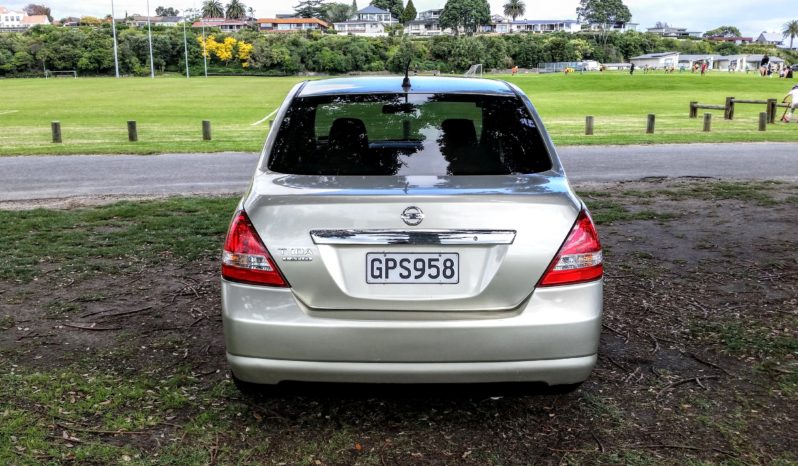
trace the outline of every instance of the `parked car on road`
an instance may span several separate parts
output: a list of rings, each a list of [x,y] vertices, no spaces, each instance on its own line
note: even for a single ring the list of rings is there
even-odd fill
[[[228,362],[238,383],[274,384],[283,381],[371,382],[390,383],[538,381],[551,385],[578,384],[588,377],[596,362],[602,314],[603,260],[601,245],[587,208],[571,189],[555,149],[529,99],[516,86],[498,80],[412,76],[409,83],[395,77],[311,80],[294,86],[282,105],[266,142],[256,173],[234,216],[224,246],[222,270],[223,321]]]

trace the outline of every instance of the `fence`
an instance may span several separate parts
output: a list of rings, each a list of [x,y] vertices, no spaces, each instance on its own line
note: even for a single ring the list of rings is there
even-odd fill
[[[777,99],[737,99],[734,97],[727,97],[725,104],[721,105],[702,104],[696,101],[690,101],[689,118],[698,118],[698,109],[717,110],[724,110],[724,119],[733,121],[735,113],[735,106],[738,104],[745,104],[766,105],[767,123],[775,123],[776,114],[779,107],[784,108],[788,108],[790,104],[778,103]]]

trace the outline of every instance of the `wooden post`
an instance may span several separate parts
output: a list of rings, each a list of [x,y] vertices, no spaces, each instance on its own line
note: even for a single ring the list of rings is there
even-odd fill
[[[592,116],[586,116],[585,121],[585,135],[593,135],[594,133],[594,117]]]
[[[204,141],[208,141],[212,140],[211,122],[208,120],[203,120],[202,123],[202,127],[203,139]]]
[[[128,134],[129,140],[130,142],[134,142],[138,141],[138,139],[137,126],[136,121],[132,120],[127,122]]]
[[[691,101],[690,103],[689,118],[697,118],[697,114],[698,110],[697,106],[698,102],[696,101]]]
[[[59,121],[54,121],[51,123],[52,137],[52,142],[55,143],[62,143],[62,140],[61,125]]]
[[[655,130],[655,114],[649,114],[647,120],[647,124],[646,133],[649,134],[654,134]]]
[[[704,114],[703,127],[703,131],[706,132],[711,132],[711,124],[712,114],[710,113],[706,113]]]
[[[768,123],[772,124],[775,123],[775,120],[777,108],[777,99],[767,99],[767,105]]]
[[[725,104],[724,119],[729,120],[733,120],[734,116],[734,110],[735,102],[734,97],[727,97],[726,100]]]
[[[768,118],[768,113],[766,112],[761,112],[759,116],[759,131],[766,131],[767,124]]]

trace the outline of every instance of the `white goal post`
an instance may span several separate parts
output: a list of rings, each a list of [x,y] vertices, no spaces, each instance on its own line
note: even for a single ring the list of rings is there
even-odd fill
[[[474,64],[476,65],[472,65],[464,75],[466,77],[482,77],[483,72],[483,68],[482,64]]]
[[[72,77],[77,79],[77,73],[75,70],[57,71],[49,70],[45,70],[45,78],[48,79],[51,77],[55,78],[60,77]]]

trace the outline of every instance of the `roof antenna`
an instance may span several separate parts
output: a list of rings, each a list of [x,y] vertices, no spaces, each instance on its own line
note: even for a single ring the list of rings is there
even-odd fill
[[[404,78],[402,83],[402,87],[405,92],[409,92],[411,85],[409,77],[409,69],[412,58],[408,58],[405,68],[405,73]]]

